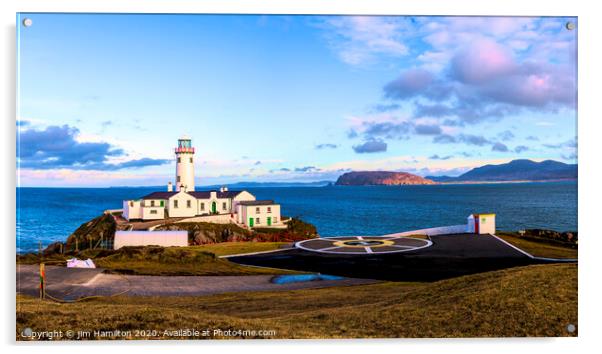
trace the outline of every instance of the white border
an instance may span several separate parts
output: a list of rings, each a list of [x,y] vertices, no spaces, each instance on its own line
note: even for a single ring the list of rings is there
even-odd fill
[[[170,347],[177,346],[180,352],[199,353],[198,345],[220,347],[205,349],[237,353],[242,350],[252,353],[305,353],[309,350],[344,350],[346,354],[361,353],[377,345],[380,353],[397,353],[401,350],[417,354],[451,350],[465,354],[490,353],[531,353],[541,351],[566,354],[591,351],[599,346],[599,331],[602,312],[599,302],[602,284],[598,281],[600,268],[598,250],[602,249],[602,239],[599,234],[599,202],[602,198],[599,182],[602,172],[598,151],[602,151],[602,140],[598,137],[602,128],[602,107],[599,103],[599,81],[601,76],[602,46],[600,39],[599,5],[594,1],[522,0],[488,1],[454,0],[413,0],[395,2],[388,0],[356,0],[352,1],[288,0],[207,0],[203,1],[185,0],[164,1],[152,0],[86,0],[7,0],[0,2],[2,25],[2,72],[3,84],[0,88],[4,121],[2,192],[3,200],[0,207],[0,222],[4,227],[4,268],[9,284],[2,293],[5,314],[0,333],[4,335],[3,347],[9,352],[45,353],[62,353],[84,345],[87,353],[104,353],[117,347],[129,348],[142,347],[148,353],[162,353]],[[579,283],[579,338],[540,339],[535,338],[418,340],[355,340],[351,341],[331,340],[298,340],[293,342],[280,340],[260,341],[197,342],[107,343],[92,345],[81,343],[58,343],[34,345],[20,343],[19,347],[14,347],[15,303],[13,286],[15,278],[14,266],[15,246],[15,129],[13,119],[15,115],[15,61],[13,56],[15,45],[15,15],[16,11],[153,12],[325,13],[457,15],[488,15],[579,16],[579,231],[582,235],[580,251]]]

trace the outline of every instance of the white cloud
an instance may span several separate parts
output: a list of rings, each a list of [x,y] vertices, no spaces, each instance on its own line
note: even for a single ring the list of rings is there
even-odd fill
[[[384,55],[396,57],[400,57],[408,54],[408,47],[403,41],[401,35],[407,27],[403,18],[368,16],[341,16],[339,17],[330,17],[320,25],[329,31],[329,39],[331,44],[337,52],[340,58],[345,62],[352,65],[359,65],[371,61],[375,55]]]

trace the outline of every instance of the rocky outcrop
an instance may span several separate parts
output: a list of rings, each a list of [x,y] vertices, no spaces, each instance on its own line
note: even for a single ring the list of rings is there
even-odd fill
[[[335,184],[337,185],[354,186],[377,185],[425,185],[436,184],[433,181],[419,176],[404,172],[374,171],[359,171],[355,172],[349,172],[344,174],[339,177]]]
[[[109,243],[113,241],[117,226],[115,220],[112,215],[106,213],[79,226],[67,239],[64,248],[64,253],[76,249],[81,250],[91,248],[97,248],[101,246],[101,243],[105,242]],[[54,243],[52,247],[56,249],[57,245]]]
[[[188,231],[189,241],[189,245],[199,245],[226,242],[238,242],[242,241],[257,242],[292,242],[317,237],[317,231],[315,227],[296,218],[292,218],[288,223],[286,229],[269,228],[248,230],[233,224],[221,224],[200,222],[196,223],[175,223],[158,226],[154,230],[184,230]]]
[[[520,236],[524,238],[540,239],[570,244],[576,246],[578,243],[578,232],[559,232],[551,230],[541,229],[528,229]]]
[[[252,241],[253,237],[253,233],[250,231],[237,226],[233,224],[218,224],[202,222],[192,222],[188,223],[173,223],[159,226],[155,228],[156,231],[161,230],[167,230],[172,231],[183,230],[188,231],[189,240],[189,244],[194,245],[210,244],[214,243],[234,241]]]

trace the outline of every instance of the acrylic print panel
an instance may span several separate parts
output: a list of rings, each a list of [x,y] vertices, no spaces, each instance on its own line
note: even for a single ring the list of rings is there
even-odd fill
[[[18,94],[17,115],[17,340],[208,339],[577,336],[577,309],[577,18],[549,17],[310,16],[22,13],[17,15]]]

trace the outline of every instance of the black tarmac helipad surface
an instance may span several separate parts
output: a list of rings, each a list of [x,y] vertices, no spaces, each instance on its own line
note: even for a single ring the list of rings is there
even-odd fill
[[[508,245],[491,235],[461,234],[430,236],[431,246],[406,251],[390,253],[367,252],[365,247],[376,248],[369,244],[352,244],[355,248],[364,250],[356,253],[347,252],[350,245],[335,245],[331,241],[314,244],[316,250],[310,250],[295,248],[271,253],[233,257],[228,260],[242,264],[280,268],[359,278],[405,281],[431,281],[470,274],[544,262],[533,259]],[[315,252],[317,250],[328,251],[330,247],[341,247],[342,253]],[[363,237],[363,241],[385,239],[378,237]],[[353,241],[354,237],[348,237],[344,241]],[[325,240],[319,238],[316,242]]]
[[[420,239],[398,236],[386,237],[354,236],[347,236],[345,237],[337,237],[313,239],[298,242],[295,247],[308,251],[330,254],[348,254],[359,255],[407,252],[432,246],[432,241],[425,239]]]

